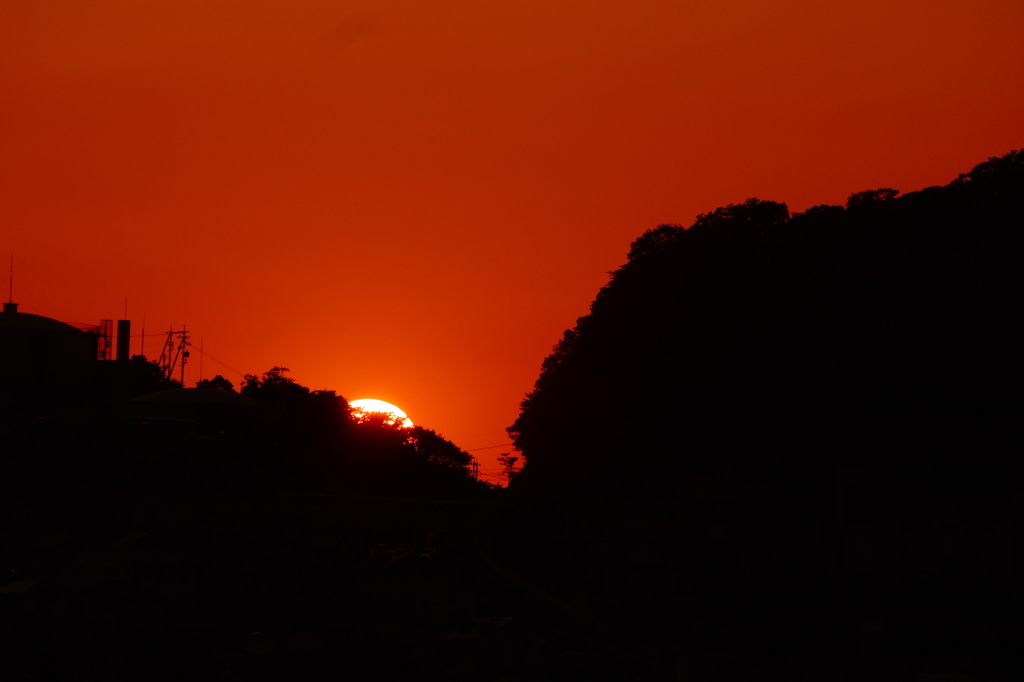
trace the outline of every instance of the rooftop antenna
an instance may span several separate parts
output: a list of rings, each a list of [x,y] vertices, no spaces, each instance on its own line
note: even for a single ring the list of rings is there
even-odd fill
[[[9,286],[9,296],[8,301],[3,304],[3,313],[17,313],[17,304],[13,302],[13,265],[14,257],[12,252],[10,263]]]

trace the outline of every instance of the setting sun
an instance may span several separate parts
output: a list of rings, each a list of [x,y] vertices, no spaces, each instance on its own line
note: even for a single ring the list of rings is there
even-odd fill
[[[387,402],[375,399],[359,399],[349,402],[354,417],[360,421],[365,415],[376,413],[390,415],[389,423],[394,424],[400,422],[403,428],[411,428],[415,425],[408,417],[405,412],[396,406]]]

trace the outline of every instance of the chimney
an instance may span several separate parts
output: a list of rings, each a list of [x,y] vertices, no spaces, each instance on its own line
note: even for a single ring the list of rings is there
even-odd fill
[[[117,324],[116,361],[125,361],[129,360],[130,346],[130,320],[118,320]]]

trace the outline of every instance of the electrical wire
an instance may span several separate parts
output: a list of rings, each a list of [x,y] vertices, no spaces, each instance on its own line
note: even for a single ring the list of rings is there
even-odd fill
[[[216,363],[233,372],[239,376],[244,378],[246,375],[242,372],[214,357],[201,348],[200,352],[204,357],[208,358]]]
[[[477,448],[466,450],[466,452],[472,452],[497,448],[512,446],[514,447],[514,443],[508,443],[496,445]]]

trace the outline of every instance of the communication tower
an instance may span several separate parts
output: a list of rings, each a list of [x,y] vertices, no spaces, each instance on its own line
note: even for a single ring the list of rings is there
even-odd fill
[[[98,349],[97,360],[108,360],[113,358],[111,353],[113,332],[113,320],[107,319],[101,319],[98,328]]]

